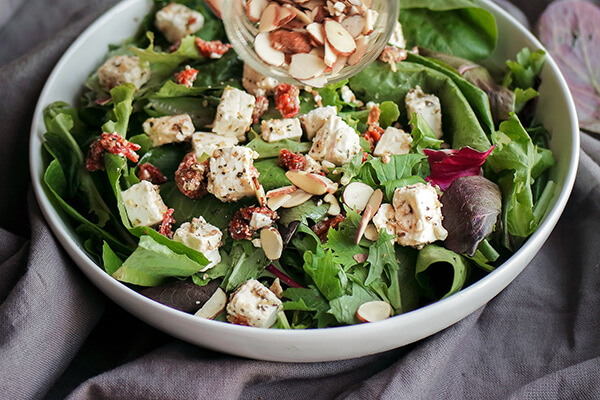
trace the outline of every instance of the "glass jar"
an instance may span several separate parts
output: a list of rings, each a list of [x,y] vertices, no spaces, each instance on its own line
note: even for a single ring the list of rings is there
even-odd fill
[[[226,32],[230,42],[237,53],[250,67],[264,75],[273,77],[279,81],[298,85],[321,86],[343,80],[355,75],[375,60],[383,50],[393,32],[398,18],[399,4],[398,0],[373,0],[370,8],[379,14],[369,38],[367,50],[359,61],[354,65],[345,65],[336,75],[329,72],[323,74],[320,84],[315,80],[299,81],[290,76],[286,67],[277,67],[269,64],[261,59],[254,50],[254,39],[259,32],[258,24],[251,21],[246,12],[246,0],[223,0],[221,6],[222,17]]]

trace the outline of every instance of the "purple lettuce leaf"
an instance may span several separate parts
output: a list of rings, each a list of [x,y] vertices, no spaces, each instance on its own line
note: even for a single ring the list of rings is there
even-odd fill
[[[455,179],[467,176],[480,175],[481,171],[481,167],[484,163],[487,157],[496,146],[492,146],[490,149],[484,152],[480,152],[469,147],[464,147],[459,150],[452,149],[435,151],[437,150],[423,149],[424,153],[428,158],[431,170],[431,174],[425,179],[429,182],[440,187],[442,191],[446,190]]]

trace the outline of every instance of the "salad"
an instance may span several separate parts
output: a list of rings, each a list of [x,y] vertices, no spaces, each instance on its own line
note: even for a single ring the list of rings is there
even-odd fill
[[[470,1],[400,1],[400,19],[390,43],[378,60],[350,79],[318,89],[281,83],[248,68],[227,42],[217,3],[189,0],[172,3],[157,1],[135,36],[110,47],[104,61],[89,77],[79,104],[52,103],[45,108],[44,182],[56,205],[70,217],[83,248],[106,273],[149,298],[198,317],[263,328],[294,329],[319,328],[377,321],[407,312],[449,296],[480,279],[510,257],[536,229],[552,199],[555,187],[548,174],[554,160],[548,145],[548,132],[533,117],[545,52],[523,49],[501,69],[484,66],[497,41],[493,16]]]

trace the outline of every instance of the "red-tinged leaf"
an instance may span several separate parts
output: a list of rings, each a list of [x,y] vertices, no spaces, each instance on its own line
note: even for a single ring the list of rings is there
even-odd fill
[[[459,150],[450,149],[448,150],[437,150],[423,149],[424,153],[428,158],[431,170],[430,176],[426,178],[427,181],[439,186],[442,191],[446,190],[453,181],[461,177],[481,175],[481,167],[484,163],[487,157],[495,147],[493,145],[490,149],[484,152],[479,152],[469,147],[465,147]]]
[[[600,33],[598,29],[600,20],[600,8],[588,2],[569,0],[555,1],[548,7],[539,20],[537,27],[538,36],[556,61],[567,81],[575,102],[581,127],[592,132],[600,133]]]

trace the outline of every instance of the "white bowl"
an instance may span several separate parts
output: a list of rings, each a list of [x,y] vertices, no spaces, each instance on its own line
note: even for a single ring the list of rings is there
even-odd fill
[[[152,0],[126,0],[112,8],[87,29],[71,46],[61,59],[50,76],[41,94],[33,120],[30,145],[30,164],[34,189],[41,208],[50,226],[66,250],[89,279],[109,297],[128,311],[148,323],[176,337],[196,345],[231,354],[257,359],[293,362],[312,362],[344,359],[373,354],[406,345],[433,334],[459,321],[489,301],[511,282],[530,262],[550,234],[564,208],[575,180],[579,150],[579,133],[574,105],[567,86],[554,61],[549,56],[542,72],[538,118],[552,133],[551,147],[557,160],[552,179],[557,182],[559,193],[540,226],[521,249],[494,271],[479,281],[446,299],[411,312],[379,322],[342,327],[308,330],[266,330],[201,319],[150,300],[112,278],[90,259],[76,238],[73,228],[50,203],[42,183],[44,167],[41,158],[42,136],[45,131],[42,115],[45,106],[59,100],[76,105],[86,77],[102,62],[108,44],[117,43],[134,34],[141,19],[151,7]],[[499,63],[514,56],[522,47],[541,48],[540,44],[530,33],[499,7],[488,1],[478,0],[478,4],[493,13],[497,21],[500,39],[498,47],[492,58]]]

